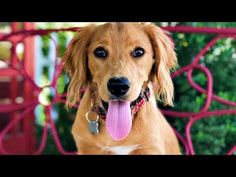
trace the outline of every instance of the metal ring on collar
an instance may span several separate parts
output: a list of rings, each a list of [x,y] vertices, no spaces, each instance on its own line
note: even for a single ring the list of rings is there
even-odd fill
[[[88,116],[91,111],[90,109],[85,115],[86,116],[86,120],[90,123],[93,121],[89,120]],[[95,121],[98,121],[99,117],[98,114]]]

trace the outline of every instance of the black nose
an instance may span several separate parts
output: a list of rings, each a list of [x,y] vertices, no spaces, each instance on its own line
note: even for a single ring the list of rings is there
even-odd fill
[[[125,95],[128,91],[130,87],[130,83],[128,79],[125,77],[112,77],[114,78],[110,78],[107,84],[108,91],[113,95],[118,97],[121,96]]]

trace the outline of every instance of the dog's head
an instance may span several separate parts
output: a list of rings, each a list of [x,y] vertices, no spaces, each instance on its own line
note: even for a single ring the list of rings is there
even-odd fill
[[[76,103],[80,96],[80,88],[93,85],[96,89],[98,94],[102,100],[108,102],[112,100],[120,100],[133,101],[138,97],[144,83],[151,80],[155,85],[155,90],[159,99],[163,101],[164,104],[172,105],[173,91],[173,84],[170,75],[170,71],[176,64],[176,55],[173,48],[173,43],[163,30],[152,24],[124,23],[108,23],[100,26],[90,26],[82,28],[78,33],[71,41],[63,57],[64,66],[66,71],[70,74],[71,80],[68,90],[68,96],[67,105],[71,106]]]

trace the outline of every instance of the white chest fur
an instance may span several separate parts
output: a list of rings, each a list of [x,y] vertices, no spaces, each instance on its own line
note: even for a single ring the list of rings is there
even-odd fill
[[[117,155],[127,155],[138,148],[138,145],[133,145],[129,146],[101,146],[100,148],[106,151],[112,152],[113,153]]]

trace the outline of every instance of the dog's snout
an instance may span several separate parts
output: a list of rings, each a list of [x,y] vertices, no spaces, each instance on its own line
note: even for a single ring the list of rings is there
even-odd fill
[[[130,87],[130,83],[129,80],[125,77],[113,77],[108,80],[107,87],[109,92],[113,95],[119,97],[125,95],[128,91]]]

